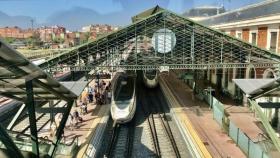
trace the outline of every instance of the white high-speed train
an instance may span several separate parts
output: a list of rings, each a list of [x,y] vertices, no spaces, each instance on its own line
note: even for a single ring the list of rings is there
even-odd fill
[[[158,84],[159,80],[158,82],[158,72],[155,70],[145,70],[147,71],[143,71],[143,80],[145,85],[149,88],[155,88]]]
[[[121,74],[117,79],[116,83],[114,85],[112,94],[111,113],[112,119],[117,123],[126,123],[132,120],[134,116],[136,109],[136,74],[134,73],[130,74],[125,73],[121,73]]]

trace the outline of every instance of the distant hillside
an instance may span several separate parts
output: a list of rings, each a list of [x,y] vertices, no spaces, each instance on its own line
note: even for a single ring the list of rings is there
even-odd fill
[[[26,16],[10,16],[0,11],[0,27],[4,27],[8,26],[12,27],[13,26],[18,26],[22,28],[26,28],[31,27],[31,21],[32,17]]]
[[[121,25],[125,25],[129,23],[130,21],[130,15],[125,14],[125,12],[120,12],[105,14],[100,14],[93,10],[88,8],[78,7],[74,7],[68,10],[57,12],[48,17],[47,20],[46,24],[49,25],[60,25],[65,27],[70,30],[76,30],[81,29],[81,27],[86,25],[93,24],[100,24]]]

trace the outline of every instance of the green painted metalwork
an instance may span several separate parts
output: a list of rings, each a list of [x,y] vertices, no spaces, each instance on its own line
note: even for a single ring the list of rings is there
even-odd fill
[[[143,12],[139,14],[132,17],[132,21],[133,23],[146,18],[149,16],[150,16],[160,11],[164,10],[164,9],[158,6],[154,7]]]
[[[280,141],[276,134],[274,130],[271,126],[268,120],[261,110],[261,109],[257,102],[253,100],[249,99],[248,99],[250,104],[253,108],[257,114],[257,115],[260,119],[262,123],[265,128],[265,129],[272,141],[278,151],[280,151]]]
[[[101,37],[94,41],[87,43],[46,61],[39,66],[45,70],[50,69],[54,71],[61,71],[63,67],[75,71],[90,71],[98,66],[101,67],[111,67],[130,70],[158,69],[162,66],[166,66],[170,69],[201,69],[224,68],[245,68],[250,64],[256,67],[278,67],[280,57],[273,53],[250,44],[210,28],[166,10],[159,10],[150,15],[148,14],[139,20],[132,24],[108,35]],[[170,53],[158,53],[152,46],[152,38],[155,32],[160,29],[167,29],[175,33],[176,39],[176,44]]]
[[[229,127],[229,135],[234,141],[241,149],[246,154],[248,158],[263,158],[267,157],[268,154],[267,153],[263,148],[261,148],[260,144],[256,142],[256,143],[251,140],[248,136],[231,121],[230,120]]]
[[[23,156],[19,149],[18,148],[8,134],[5,130],[5,127],[4,129],[0,123],[0,139],[5,146],[10,157],[14,157],[23,158]]]
[[[32,151],[36,157],[39,157],[39,150],[38,137],[36,121],[35,106],[33,94],[33,82],[31,79],[30,81],[26,81],[26,92],[27,96],[26,103],[25,103],[27,106],[29,119],[30,129],[31,137],[32,147]]]
[[[12,130],[15,124],[15,123],[19,117],[23,112],[26,108],[26,104],[22,104],[20,109],[18,110],[16,114],[13,118],[11,122],[9,124],[7,128],[8,130]]]
[[[60,123],[58,128],[56,132],[56,135],[52,142],[52,144],[48,153],[49,156],[52,157],[54,155],[57,145],[59,142],[61,138],[65,125],[71,110],[72,106],[74,102],[75,101],[71,101],[67,103],[67,107],[66,111],[63,115]]]

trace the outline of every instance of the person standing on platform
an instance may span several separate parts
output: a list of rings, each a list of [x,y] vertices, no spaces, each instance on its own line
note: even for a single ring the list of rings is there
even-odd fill
[[[79,114],[77,110],[76,109],[73,113],[73,116],[76,122],[75,121],[75,126],[77,126],[80,120],[80,118]]]
[[[93,101],[93,93],[91,92],[90,91],[88,95],[89,103],[92,103]]]
[[[74,118],[72,114],[70,112],[70,130],[73,131],[74,125]]]
[[[85,104],[85,112],[87,115],[87,104]]]
[[[99,105],[100,105],[100,93],[98,91],[95,95],[96,100],[96,104]]]
[[[109,105],[111,102],[112,95],[110,90],[108,90],[107,95]]]
[[[108,86],[109,90],[111,90],[111,81],[109,81]]]

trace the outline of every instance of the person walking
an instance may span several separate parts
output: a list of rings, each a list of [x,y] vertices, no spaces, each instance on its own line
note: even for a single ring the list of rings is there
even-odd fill
[[[95,95],[96,100],[96,104],[99,105],[100,105],[100,93],[98,91]]]
[[[87,115],[88,110],[87,112],[87,104],[85,104],[85,112]]]
[[[91,92],[89,92],[88,99],[89,99],[89,103],[92,103],[93,101],[93,93]]]
[[[108,86],[109,90],[111,90],[111,81],[109,81]]]
[[[107,93],[108,102],[110,105],[112,96],[110,89]]]
[[[73,131],[74,125],[74,118],[72,114],[70,114],[70,130]]]
[[[73,116],[75,120],[75,127],[78,125],[79,121],[79,116],[80,118],[78,111],[76,109],[73,113]]]

